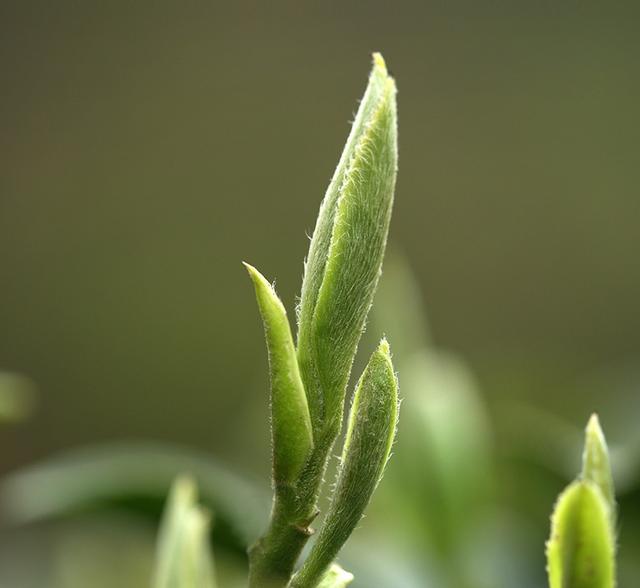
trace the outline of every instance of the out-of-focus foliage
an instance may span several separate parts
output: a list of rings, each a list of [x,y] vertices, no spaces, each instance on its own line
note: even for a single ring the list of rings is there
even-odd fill
[[[0,536],[0,586],[9,585],[18,588],[35,588],[52,583],[53,588],[74,588],[86,585],[93,574],[101,576],[97,586],[131,588],[148,585],[152,576],[152,552],[155,541],[155,525],[149,526],[148,521],[158,521],[172,481],[182,471],[188,471],[198,480],[202,503],[215,514],[213,544],[216,550],[216,572],[221,585],[230,588],[244,588],[246,584],[246,546],[264,525],[269,509],[268,493],[255,482],[236,474],[213,459],[198,452],[159,444],[124,443],[76,450],[18,472],[3,481],[0,490],[0,513],[10,524]],[[205,521],[199,507],[194,506],[195,489],[188,481],[175,484],[173,499],[166,515],[159,551],[169,550],[167,537],[185,529],[202,544]],[[177,530],[172,522],[173,514],[182,521]],[[191,550],[188,540],[177,547]]]
[[[154,588],[216,588],[215,573],[209,542],[210,514],[197,504],[197,488],[194,481],[187,477],[179,477],[174,483],[169,495],[158,537],[154,578],[153,584]]]
[[[188,471],[198,479],[203,503],[216,513],[216,535],[232,549],[243,552],[248,542],[258,533],[268,514],[268,497],[255,482],[251,482],[202,453],[166,445],[143,443],[122,443],[75,450],[17,472],[5,479],[0,486],[0,508],[4,518],[16,524],[29,524],[89,510],[103,509],[115,506],[137,512],[145,512],[155,516],[160,512],[172,480],[182,471]]]
[[[416,283],[404,258],[397,254],[389,257],[374,310],[373,330],[381,329],[383,319],[390,337],[398,341],[399,350],[394,356],[400,375],[403,423],[394,452],[394,460],[389,469],[387,486],[383,487],[384,503],[379,512],[390,520],[383,526],[397,541],[423,559],[429,574],[435,575],[434,582],[459,587],[496,586],[497,576],[485,577],[475,569],[476,560],[468,555],[475,549],[467,544],[470,537],[484,536],[485,547],[495,539],[486,528],[490,514],[493,470],[489,419],[473,375],[459,358],[434,346],[427,331],[427,322]]]

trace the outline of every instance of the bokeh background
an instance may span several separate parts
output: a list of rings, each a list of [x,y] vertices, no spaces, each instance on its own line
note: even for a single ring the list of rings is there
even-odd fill
[[[385,497],[385,483],[362,532],[353,539],[353,568],[366,570],[372,554],[397,575],[380,576],[358,586],[544,587],[544,542],[554,499],[579,468],[581,428],[596,410],[613,448],[620,496],[621,587],[632,588],[640,572],[640,12],[632,5],[551,2],[185,3],[3,2],[0,6],[0,369],[14,393],[16,386],[29,396],[22,420],[0,426],[0,473],[9,480],[29,464],[40,464],[80,446],[147,439],[199,450],[256,482],[267,494],[269,472],[267,361],[252,290],[240,260],[252,262],[271,278],[292,313],[319,204],[363,90],[371,51],[382,51],[399,86],[400,172],[390,240],[399,293],[386,275],[387,295],[362,344],[364,355],[383,331],[407,344],[397,362],[409,364],[415,348],[448,349],[445,364],[455,363],[453,382],[431,383],[431,406],[443,401],[449,429],[471,439],[457,454],[455,434],[442,453],[452,457],[435,466],[429,459],[408,457],[426,478],[415,482],[418,493]],[[87,586],[84,574],[93,574],[92,586],[137,586],[148,569],[154,518],[139,522],[132,510],[119,508],[16,526],[9,511],[0,535],[1,558],[15,563],[0,574],[2,588]],[[441,499],[428,493],[443,466],[456,521],[437,521]],[[422,504],[413,514],[383,523],[386,503]],[[472,448],[485,447],[486,472],[467,478],[474,463]],[[419,377],[407,381],[407,394],[420,398]],[[473,562],[468,577],[456,577],[459,561]],[[386,495],[403,472],[391,465]],[[463,369],[464,392],[449,393]],[[420,455],[403,446],[402,423],[397,454]],[[381,526],[379,545],[364,540]],[[407,335],[425,317],[418,340]],[[396,312],[414,308],[415,321]],[[406,439],[418,436],[408,423]]]

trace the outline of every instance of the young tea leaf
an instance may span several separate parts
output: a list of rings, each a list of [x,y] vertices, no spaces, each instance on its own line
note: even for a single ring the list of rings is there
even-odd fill
[[[395,436],[398,413],[398,400],[397,383],[390,357],[389,345],[384,339],[372,356],[359,382],[354,395],[337,481],[332,497],[331,504],[322,528],[308,558],[291,583],[292,588],[306,588],[315,586],[332,562],[360,520],[367,505],[382,476]]]
[[[615,588],[615,540],[607,503],[598,486],[587,480],[579,480],[570,485],[561,495],[556,505],[552,520],[551,537],[547,544],[547,557],[550,588]]]
[[[547,544],[547,559],[550,588],[615,588],[615,501],[613,484],[606,442],[598,420],[594,414],[587,425],[581,477],[561,493],[552,516],[551,536]]]
[[[396,88],[380,55],[376,54],[368,85],[343,153],[320,209],[306,264],[298,316],[298,359],[309,402],[314,430],[323,430],[331,443],[339,429],[345,392],[354,356],[374,294],[381,268],[390,220],[397,166]]]
[[[273,450],[273,475],[276,483],[293,483],[304,465],[313,446],[311,423],[305,392],[300,375],[293,341],[285,309],[270,283],[253,267],[244,263],[254,284],[258,303],[264,324],[265,333],[269,356],[271,387],[271,398]]]

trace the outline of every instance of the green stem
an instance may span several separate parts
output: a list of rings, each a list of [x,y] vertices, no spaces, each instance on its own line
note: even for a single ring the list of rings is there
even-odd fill
[[[288,582],[296,562],[309,537],[309,532],[306,527],[298,525],[292,521],[288,513],[280,507],[276,499],[267,531],[249,551],[249,588],[280,588],[286,586]]]
[[[295,566],[301,552],[314,531],[310,526],[318,513],[317,502],[330,450],[337,435],[332,431],[326,434],[327,441],[316,446],[296,486],[280,485],[276,487],[274,503],[267,532],[249,549],[249,588],[285,588],[293,575]]]
[[[269,526],[265,534],[252,547],[249,552],[250,571],[249,580],[249,588],[283,588],[287,585],[297,560],[311,533],[304,520],[299,520],[289,506],[278,491],[275,498]]]

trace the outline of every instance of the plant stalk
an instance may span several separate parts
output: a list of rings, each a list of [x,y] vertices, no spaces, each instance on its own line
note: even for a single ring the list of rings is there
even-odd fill
[[[249,550],[250,573],[249,578],[249,588],[284,588],[287,584],[292,573],[297,560],[311,533],[307,527],[295,521],[295,517],[276,495],[269,526],[266,532]]]
[[[316,446],[296,485],[276,485],[273,507],[268,528],[265,533],[249,550],[249,588],[285,588],[293,574],[298,559],[307,542],[314,532],[310,525],[318,514],[317,502],[331,446],[337,435],[332,434],[330,443],[325,442]]]

